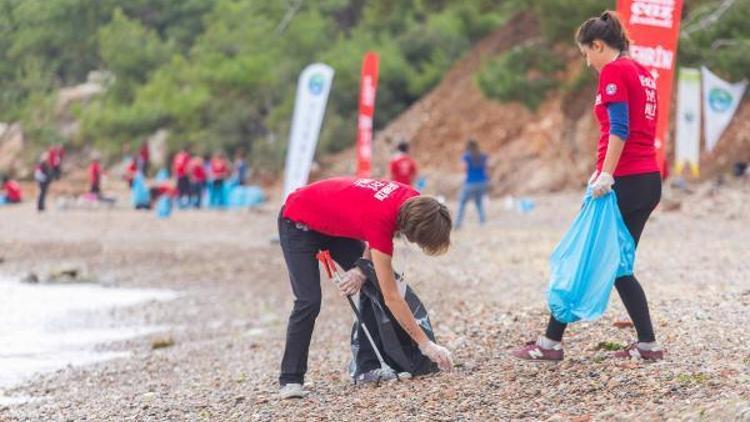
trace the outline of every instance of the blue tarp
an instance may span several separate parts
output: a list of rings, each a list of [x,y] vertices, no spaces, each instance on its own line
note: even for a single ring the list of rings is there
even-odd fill
[[[254,207],[262,204],[265,200],[265,195],[262,189],[257,186],[242,186],[238,185],[231,188],[228,195],[228,208],[233,209]]]
[[[617,277],[632,274],[635,257],[635,245],[618,208],[616,194],[611,192],[597,199],[592,198],[590,190],[586,192],[583,205],[573,223],[553,252],[550,259],[551,269],[551,277],[547,294],[549,307],[555,319],[566,324],[580,320],[592,320],[601,316],[607,308],[610,293]]]

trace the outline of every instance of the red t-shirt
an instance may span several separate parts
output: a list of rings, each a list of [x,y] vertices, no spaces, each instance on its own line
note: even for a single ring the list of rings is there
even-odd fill
[[[196,158],[190,161],[190,170],[192,182],[201,183],[206,182],[207,176],[202,158]]]
[[[61,163],[64,152],[61,148],[55,147],[51,147],[48,151],[48,164],[52,167],[58,167]]]
[[[225,179],[228,175],[228,168],[226,160],[221,158],[215,158],[211,160],[211,170],[212,174],[215,179]]]
[[[610,134],[609,118],[606,105],[610,103],[626,102],[629,110],[629,135],[613,176],[649,173],[660,171],[656,162],[655,135],[658,116],[656,82],[653,76],[646,68],[630,58],[622,57],[604,66],[601,72],[594,110],[596,117],[600,124],[600,135],[597,154],[597,170],[601,171],[606,153]]]
[[[397,218],[400,207],[407,199],[420,195],[417,191],[406,185],[381,179],[359,179],[347,177],[341,177],[320,181],[299,189],[289,195],[285,205],[283,216],[293,221],[304,224],[312,229],[325,235],[363,240],[369,243],[369,247],[389,255],[393,255],[393,237],[397,228]]]
[[[90,180],[93,184],[98,182],[100,178],[102,173],[100,164],[96,162],[92,162],[89,167],[89,174]]]
[[[405,154],[397,154],[390,162],[390,169],[391,179],[403,184],[412,185],[417,172],[416,162],[409,156]]]
[[[190,158],[189,154],[187,152],[181,151],[174,157],[173,162],[173,172],[176,177],[183,177],[187,175],[187,168]]]
[[[12,180],[10,180],[4,184],[4,188],[6,193],[6,197],[9,202],[21,202],[22,198],[22,194],[20,186],[18,183]]]

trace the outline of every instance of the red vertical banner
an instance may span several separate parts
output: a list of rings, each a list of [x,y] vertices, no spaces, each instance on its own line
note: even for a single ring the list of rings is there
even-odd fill
[[[668,142],[670,109],[680,27],[683,0],[617,0],[617,11],[625,26],[631,39],[630,54],[633,58],[650,70],[657,82],[658,102],[658,115],[655,146],[657,150],[657,161],[662,173],[666,171],[666,151]]]
[[[358,177],[369,177],[371,173],[372,152],[373,120],[378,79],[378,72],[379,58],[377,53],[369,52],[364,56],[361,77],[359,103],[356,150],[357,158],[357,169],[356,173]]]

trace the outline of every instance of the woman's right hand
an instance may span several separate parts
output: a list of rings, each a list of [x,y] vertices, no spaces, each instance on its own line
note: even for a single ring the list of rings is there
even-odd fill
[[[591,186],[596,180],[599,174],[599,170],[595,170],[590,177],[587,183],[587,186]]]
[[[424,344],[419,346],[421,353],[432,361],[437,364],[440,369],[444,371],[450,371],[453,367],[453,363],[450,351],[446,348],[438,345],[431,341],[428,341]]]

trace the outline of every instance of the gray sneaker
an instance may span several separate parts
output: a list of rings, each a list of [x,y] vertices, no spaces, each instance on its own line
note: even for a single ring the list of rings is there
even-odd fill
[[[378,383],[382,381],[389,381],[397,379],[395,371],[384,368],[378,368],[359,375],[354,380],[355,384],[363,384]]]
[[[283,400],[287,399],[296,398],[304,398],[307,393],[304,389],[302,384],[290,383],[290,384],[283,385],[279,391],[279,398]]]

